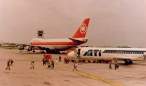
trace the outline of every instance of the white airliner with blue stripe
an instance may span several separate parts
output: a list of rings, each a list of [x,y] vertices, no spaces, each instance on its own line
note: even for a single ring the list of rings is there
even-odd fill
[[[71,52],[67,55],[72,56],[74,56],[78,54],[79,56],[79,58],[89,58],[87,59],[93,58],[105,60],[109,60],[115,58],[119,59],[117,60],[121,60],[125,61],[126,64],[132,64],[133,62],[133,60],[140,60],[144,59],[144,57],[146,54],[146,48],[106,48],[90,47],[81,47],[77,48],[77,50],[73,52]]]

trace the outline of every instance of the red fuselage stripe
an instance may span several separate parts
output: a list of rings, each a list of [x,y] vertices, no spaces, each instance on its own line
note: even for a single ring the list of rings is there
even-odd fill
[[[77,43],[73,42],[33,42],[30,44],[35,45],[79,45]]]

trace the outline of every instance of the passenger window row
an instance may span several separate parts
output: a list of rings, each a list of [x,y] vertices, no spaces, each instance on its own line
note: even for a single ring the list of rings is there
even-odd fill
[[[142,51],[131,51],[119,50],[106,50],[102,53],[111,53],[124,54],[144,54],[144,52]]]

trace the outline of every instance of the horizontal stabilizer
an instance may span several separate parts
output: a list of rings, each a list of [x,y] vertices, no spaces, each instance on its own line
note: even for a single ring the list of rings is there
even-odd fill
[[[77,43],[83,43],[87,42],[87,39],[74,38],[68,38],[71,40]]]

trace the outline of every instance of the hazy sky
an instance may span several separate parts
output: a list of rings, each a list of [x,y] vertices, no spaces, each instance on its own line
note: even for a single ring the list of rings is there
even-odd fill
[[[50,38],[60,38],[69,37],[73,34],[76,29],[80,24],[83,19],[87,17],[91,18],[91,22],[89,28],[87,36],[89,39],[88,43],[89,45],[98,46],[104,46],[104,45],[108,46],[127,45],[135,47],[146,47],[146,0],[0,0],[0,41],[5,42],[16,42],[20,43],[24,42],[27,43],[33,38],[36,36],[37,30],[41,29],[45,31],[45,37]]]

